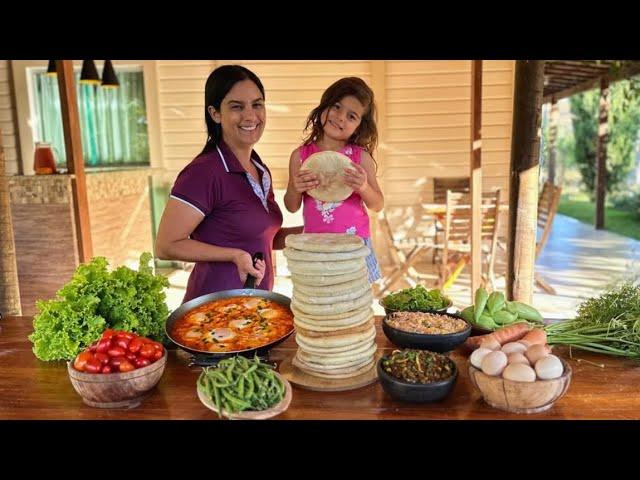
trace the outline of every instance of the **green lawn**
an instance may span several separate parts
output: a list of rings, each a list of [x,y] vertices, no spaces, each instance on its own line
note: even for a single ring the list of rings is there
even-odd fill
[[[631,213],[607,207],[605,213],[605,229],[618,234],[640,240],[640,220]],[[595,210],[595,205],[587,200],[570,199],[563,197],[560,202],[558,212],[594,226]]]

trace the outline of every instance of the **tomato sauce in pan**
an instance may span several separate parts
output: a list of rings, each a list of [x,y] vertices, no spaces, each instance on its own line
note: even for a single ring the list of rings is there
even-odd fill
[[[186,315],[175,322],[171,330],[172,337],[182,345],[196,350],[214,352],[227,352],[245,350],[260,347],[271,343],[286,335],[293,330],[293,315],[290,309],[272,300],[256,297],[246,297],[238,296],[214,301],[200,306],[190,311]]]

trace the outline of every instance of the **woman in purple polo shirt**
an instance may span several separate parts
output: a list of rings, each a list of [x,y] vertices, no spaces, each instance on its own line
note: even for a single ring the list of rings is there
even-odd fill
[[[174,184],[160,223],[155,248],[156,256],[162,259],[195,262],[195,266],[189,278],[184,302],[205,294],[229,289],[242,288],[248,274],[256,277],[256,287],[272,290],[274,274],[271,258],[272,248],[283,248],[285,234],[302,232],[302,227],[281,229],[283,216],[274,198],[270,171],[253,149],[263,133],[266,120],[264,87],[258,77],[248,69],[237,65],[227,65],[216,68],[207,79],[205,90],[205,117],[208,133],[207,141],[202,152],[180,172]],[[263,252],[265,260],[252,263],[252,254]]]

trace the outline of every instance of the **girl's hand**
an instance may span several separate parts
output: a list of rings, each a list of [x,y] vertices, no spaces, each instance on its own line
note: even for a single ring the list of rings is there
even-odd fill
[[[356,193],[361,193],[368,189],[369,185],[367,179],[367,174],[364,168],[358,164],[353,163],[351,166],[352,168],[345,170],[343,176],[346,185],[352,188]]]
[[[264,277],[266,270],[266,265],[264,260],[257,260],[254,268],[253,264],[252,257],[248,252],[242,251],[235,257],[234,262],[237,267],[240,280],[244,284],[247,278],[247,275],[251,275],[256,278],[255,286],[257,287],[261,282]]]
[[[317,175],[307,170],[300,170],[295,176],[293,180],[293,184],[296,191],[301,194],[309,190],[316,188],[320,183]]]

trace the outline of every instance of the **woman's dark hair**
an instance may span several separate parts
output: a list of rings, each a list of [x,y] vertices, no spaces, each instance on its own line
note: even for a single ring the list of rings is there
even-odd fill
[[[314,143],[322,138],[323,128],[321,121],[322,113],[346,96],[354,96],[366,109],[359,126],[348,141],[363,148],[372,156],[377,144],[378,137],[376,125],[376,110],[373,91],[363,80],[357,77],[346,77],[335,82],[323,93],[320,103],[309,115],[306,122],[305,131],[310,131],[304,140],[304,144]]]
[[[221,125],[213,121],[207,107],[212,106],[216,111],[220,111],[222,101],[235,84],[241,81],[250,80],[257,86],[264,99],[265,95],[264,88],[258,76],[248,69],[239,65],[224,65],[215,69],[209,76],[206,82],[205,91],[205,104],[204,108],[205,118],[208,134],[206,143],[201,153],[202,154],[206,153],[215,148],[219,143],[222,138],[222,129]]]

